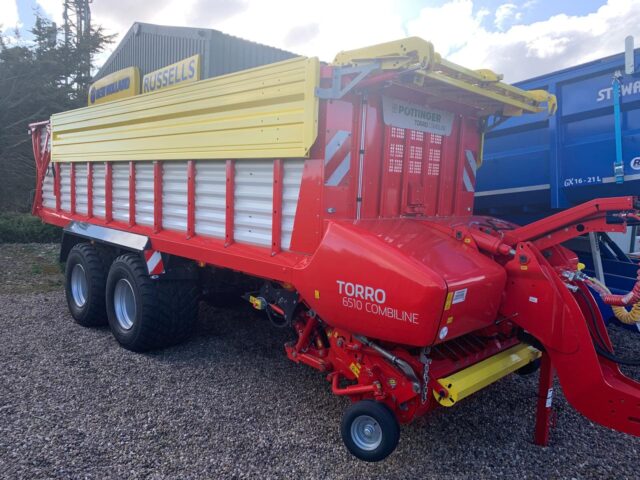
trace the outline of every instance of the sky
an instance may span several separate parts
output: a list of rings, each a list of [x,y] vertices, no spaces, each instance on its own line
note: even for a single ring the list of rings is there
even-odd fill
[[[635,36],[640,47],[640,0],[314,0],[154,0],[150,2],[126,0],[93,0],[91,5],[93,20],[121,38],[135,21],[170,25],[213,28],[239,37],[277,47],[303,55],[315,56],[330,62],[339,51],[346,50],[411,36],[418,36],[431,41],[442,56],[469,68],[488,68],[505,75],[505,81],[518,81],[620,52],[624,49],[624,37],[630,34]],[[17,26],[23,38],[28,40],[36,9],[58,23],[62,24],[62,0],[0,0],[0,29],[12,37]],[[96,59],[99,66],[108,56],[107,52]]]

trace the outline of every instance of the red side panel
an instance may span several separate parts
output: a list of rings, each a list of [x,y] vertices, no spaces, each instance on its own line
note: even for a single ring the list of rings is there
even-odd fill
[[[322,217],[321,215],[323,190],[322,183],[322,159],[311,159],[305,161],[297,207],[295,216],[294,225],[290,246],[291,251],[310,254],[315,251],[322,237],[323,229]]]
[[[417,346],[437,343],[492,324],[496,318],[506,277],[503,268],[473,248],[441,232],[427,223],[409,219],[366,220],[355,224],[344,222],[331,222],[319,248],[307,266],[294,273],[294,284],[312,308],[331,325],[383,340]]]

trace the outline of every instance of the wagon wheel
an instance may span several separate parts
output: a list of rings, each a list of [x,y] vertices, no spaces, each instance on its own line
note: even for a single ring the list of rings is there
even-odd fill
[[[362,460],[372,462],[381,461],[394,451],[399,441],[399,425],[395,416],[387,406],[372,400],[362,400],[352,405],[346,410],[342,420],[341,429],[342,437],[346,447],[353,455]]]

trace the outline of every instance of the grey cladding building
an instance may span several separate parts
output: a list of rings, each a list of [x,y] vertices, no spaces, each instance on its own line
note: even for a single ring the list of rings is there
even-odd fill
[[[288,59],[297,56],[293,53],[242,39],[211,29],[165,26],[135,22],[120,43],[95,76],[94,80],[124,68],[135,66],[139,67],[141,76],[193,55],[201,54],[201,78],[209,78]]]

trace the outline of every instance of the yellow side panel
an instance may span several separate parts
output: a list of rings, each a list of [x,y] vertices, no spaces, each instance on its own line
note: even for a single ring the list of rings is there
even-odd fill
[[[298,58],[197,82],[178,89],[167,89],[109,103],[52,115],[52,162],[82,161],[123,161],[191,159],[266,158],[307,157],[317,135],[318,121],[318,100],[314,93],[319,81],[320,64],[317,58]]]

